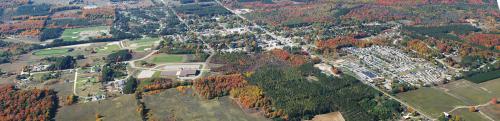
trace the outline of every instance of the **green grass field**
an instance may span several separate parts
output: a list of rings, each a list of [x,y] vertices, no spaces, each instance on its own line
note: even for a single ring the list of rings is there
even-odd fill
[[[160,55],[156,55],[152,58],[152,62],[157,64],[160,63],[173,63],[184,62],[185,59],[183,55],[174,55],[162,54],[158,54]]]
[[[61,49],[45,49],[34,52],[33,54],[37,56],[44,56],[57,55],[66,54],[68,53],[70,49],[68,48],[63,48]]]
[[[260,116],[253,114],[247,114],[229,99],[228,96],[223,97],[216,99],[208,100],[202,99],[197,95],[192,95],[192,90],[187,90],[187,93],[183,94],[179,92],[175,89],[170,89],[155,95],[149,95],[144,97],[145,106],[152,110],[149,111],[153,114],[152,118],[159,120],[168,120],[167,117],[174,117],[178,120],[193,121],[265,121],[270,120]]]
[[[65,29],[63,33],[62,34],[61,38],[65,41],[76,41],[80,39],[81,39],[80,33],[86,31],[95,31],[108,30],[109,28],[109,26],[98,26],[96,27],[91,27],[81,28]]]
[[[421,88],[419,89],[407,92],[397,94],[397,98],[398,97],[416,108],[417,108],[423,111],[431,116],[435,118],[439,117],[442,113],[442,112],[446,112],[449,111],[455,107],[453,106],[460,106],[467,105],[467,104],[449,95],[438,89],[432,88]]]
[[[55,120],[67,121],[65,120],[71,121],[75,120],[86,121],[96,120],[95,114],[103,115],[103,120],[108,121],[138,121],[142,120],[139,114],[136,110],[138,106],[137,107],[137,102],[134,95],[123,95],[114,99],[110,99],[85,103],[80,103],[68,106],[64,106],[58,109]]]

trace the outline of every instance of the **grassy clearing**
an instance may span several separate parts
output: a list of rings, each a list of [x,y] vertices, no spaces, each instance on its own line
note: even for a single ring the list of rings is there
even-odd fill
[[[139,114],[136,110],[138,106],[137,107],[137,102],[134,95],[124,95],[114,99],[109,99],[96,102],[81,103],[73,105],[68,106],[64,106],[58,110],[55,119],[64,121],[67,120],[75,120],[75,119],[83,121],[87,121],[96,120],[95,115],[99,114],[103,116],[103,120],[116,121],[138,121],[142,120]]]
[[[442,112],[446,112],[449,111],[455,107],[453,106],[460,106],[467,105],[467,104],[449,95],[438,89],[432,88],[421,88],[416,90],[397,94],[398,97],[416,108],[426,112],[426,113],[435,118],[439,117],[442,113]]]
[[[109,26],[99,26],[95,27],[91,27],[81,28],[65,29],[63,33],[62,34],[61,38],[65,41],[77,41],[81,39],[83,37],[79,34],[82,32],[87,31],[99,31],[108,30],[109,28]]]
[[[68,48],[63,48],[59,49],[45,49],[38,51],[34,52],[33,54],[37,56],[43,56],[58,55],[66,54],[68,53],[70,49]]]
[[[94,95],[103,93],[103,91],[101,89],[102,86],[101,83],[98,82],[97,78],[93,77],[89,78],[85,77],[78,77],[76,84],[76,93],[80,96]]]
[[[151,110],[149,111],[153,114],[153,118],[159,120],[167,120],[167,117],[174,117],[178,120],[195,121],[258,121],[269,120],[261,116],[247,114],[244,112],[226,96],[218,99],[208,100],[201,99],[196,95],[191,94],[193,90],[189,90],[184,94],[179,92],[175,89],[169,89],[159,94],[146,96],[144,99],[146,106]]]
[[[460,80],[441,86],[449,93],[453,95],[457,98],[465,102],[470,105],[478,105],[483,104],[487,102],[492,98],[494,97],[494,94],[486,91],[483,89],[479,88],[477,84],[464,80]]]
[[[183,55],[176,55],[162,54],[158,54],[160,55],[156,55],[152,58],[152,62],[157,64],[160,63],[173,63],[184,62],[185,59]]]
[[[453,115],[458,115],[465,121],[490,121],[484,117],[478,112],[471,112],[467,110],[469,109],[458,109],[451,113]]]

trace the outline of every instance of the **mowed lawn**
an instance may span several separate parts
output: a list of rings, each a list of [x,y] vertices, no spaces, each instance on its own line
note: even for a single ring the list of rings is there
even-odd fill
[[[152,119],[154,119],[162,121],[169,120],[168,117],[175,117],[176,120],[189,121],[265,121],[270,120],[261,116],[253,114],[249,114],[245,113],[242,109],[231,101],[228,96],[222,97],[215,99],[210,100],[202,99],[197,95],[193,95],[191,89],[186,90],[186,93],[181,93],[175,89],[169,89],[165,91],[158,94],[145,96],[144,99],[145,104],[152,114]]]
[[[451,110],[456,106],[460,106],[467,105],[466,103],[459,100],[449,95],[438,89],[434,88],[421,88],[419,89],[407,92],[397,94],[397,98],[398,97],[412,106],[421,110],[428,114],[434,118],[435,118],[439,117],[442,113],[443,112],[447,112]]]
[[[492,93],[488,92],[483,89],[480,88],[477,84],[470,82],[466,80],[459,80],[447,84],[440,87],[446,88],[442,91],[446,91],[451,94],[457,98],[470,105],[478,105],[486,103],[491,99],[496,96]]]
[[[58,55],[64,54],[68,53],[70,49],[68,48],[62,48],[60,49],[45,49],[34,52],[33,54],[37,56],[43,56]]]
[[[108,99],[104,100],[85,103],[80,103],[68,106],[64,106],[58,109],[57,113],[54,120],[69,121],[89,121],[96,120],[96,114],[103,116],[103,121],[138,121],[142,120],[139,114],[136,110],[137,110],[137,102],[134,95],[123,95],[114,99]]]
[[[157,64],[162,63],[177,63],[184,62],[185,58],[185,56],[183,55],[178,55],[162,54],[157,54],[159,55],[155,55],[152,59],[152,62]]]
[[[76,41],[80,39],[81,38],[80,33],[84,31],[96,31],[107,30],[110,28],[107,26],[98,26],[96,27],[91,27],[81,28],[65,29],[63,33],[62,34],[61,38],[65,41]]]

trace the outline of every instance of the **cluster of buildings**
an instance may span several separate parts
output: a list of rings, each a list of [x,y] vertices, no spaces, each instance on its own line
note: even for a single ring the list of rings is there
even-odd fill
[[[451,75],[447,74],[448,71],[429,62],[424,59],[418,58],[414,58],[409,56],[400,50],[392,47],[380,46],[374,46],[366,48],[357,48],[353,47],[349,48],[344,48],[343,50],[353,55],[351,58],[347,58],[347,61],[341,62],[341,65],[354,73],[359,77],[369,82],[382,78],[393,80],[401,81],[415,85],[421,86],[426,85],[430,85],[440,83],[444,80],[451,78]]]

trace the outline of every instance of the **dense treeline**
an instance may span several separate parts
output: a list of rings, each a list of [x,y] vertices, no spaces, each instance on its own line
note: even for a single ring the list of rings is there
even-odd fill
[[[495,69],[497,70],[494,70],[486,72],[479,73],[473,74],[471,74],[471,76],[464,78],[475,83],[480,83],[495,79],[500,78],[500,69]]]
[[[6,63],[10,62],[11,57],[11,53],[7,51],[0,51],[0,64]]]
[[[64,18],[60,19],[53,19],[47,22],[49,26],[60,27],[66,28],[71,27],[82,27],[98,25],[106,25],[101,21],[93,21],[81,18]]]
[[[127,61],[131,59],[132,59],[132,55],[130,51],[131,50],[119,50],[119,51],[109,54],[106,59],[106,62],[110,63],[114,63],[123,61]]]
[[[64,30],[65,29],[57,28],[46,28],[44,29],[43,29],[40,36],[40,40],[43,41],[47,40],[48,39],[52,39],[59,38],[63,32]]]
[[[116,64],[112,63],[107,63],[109,64],[105,64],[102,68],[101,74],[99,78],[99,80],[105,82],[110,81],[114,81],[115,78],[122,77],[127,75],[126,69],[126,65],[121,63]]]
[[[475,83],[480,83],[484,82],[498,78],[500,78],[500,63],[496,62],[498,63],[491,64],[487,64],[483,66],[485,67],[479,68],[475,68],[469,71],[463,73],[465,79],[466,79]],[[473,61],[475,60],[471,60],[467,59],[467,61]]]
[[[36,49],[39,49],[48,48],[64,46],[73,45],[89,43],[103,42],[107,42],[118,41],[122,39],[118,38],[112,37],[114,38],[90,38],[89,40],[81,41],[64,41],[61,39],[57,39],[53,41],[53,42],[39,48]]]
[[[46,58],[44,59],[52,63],[48,68],[48,70],[58,70],[71,69],[75,67],[76,63],[76,59],[71,56],[64,56],[60,57],[52,57]]]
[[[141,89],[137,91],[142,91],[148,94],[156,94],[162,91],[162,90],[179,87],[180,86],[186,86],[194,84],[191,82],[193,81],[173,81],[172,79],[168,78],[148,78],[150,79],[142,80],[140,81],[145,84],[141,86],[143,87],[138,87]]]
[[[50,9],[50,12],[56,12],[70,10],[81,9],[81,7],[79,6],[62,6],[60,7],[55,7]]]
[[[27,4],[29,5],[25,5],[19,6],[16,10],[15,16],[16,15],[29,15],[34,16],[45,15],[50,14],[50,7],[52,7],[48,4],[41,4],[37,5]]]
[[[221,15],[230,14],[230,11],[219,5],[215,4],[208,4],[204,5],[196,4],[190,4],[188,5],[183,5],[175,8],[175,10],[181,13],[188,14],[194,14],[200,16],[208,16]]]
[[[246,87],[232,89],[230,92],[230,96],[237,99],[243,107],[244,108],[253,108],[264,107],[268,108],[271,104],[270,100],[266,98],[262,89],[257,86],[251,85],[247,86],[244,86]]]
[[[425,39],[425,35],[438,39],[453,40],[458,40],[456,41],[462,40],[457,36],[467,34],[471,32],[476,32],[481,30],[470,25],[460,24],[451,24],[453,25],[439,26],[404,26],[403,29],[404,30],[412,32],[411,36],[415,38],[421,39]]]
[[[25,54],[30,51],[32,50],[41,48],[41,46],[37,44],[33,44],[17,43],[9,42],[2,40],[0,40],[0,48],[4,48],[5,49],[0,49],[0,64],[10,62],[12,57],[16,55]]]
[[[234,74],[230,75],[210,76],[209,77],[201,78],[194,80],[193,85],[195,89],[198,93],[199,94],[205,98],[210,99],[217,97],[228,95],[229,95],[229,91],[236,88],[246,86],[247,82],[242,75],[238,74]]]
[[[125,83],[125,85],[123,89],[123,93],[126,94],[131,94],[135,92],[137,87],[137,79],[133,77],[131,77],[127,79]]]
[[[249,77],[249,82],[263,88],[265,95],[270,97],[273,105],[278,109],[283,109],[290,120],[310,119],[314,115],[326,113],[334,111],[340,111],[347,120],[388,120],[393,119],[400,109],[399,103],[389,100],[378,100],[374,98],[382,98],[377,91],[363,84],[354,78],[349,76],[344,76],[340,78],[328,76],[321,73],[321,71],[313,67],[312,64],[305,64],[297,68],[281,67],[265,67],[258,70]],[[317,80],[305,79],[309,76],[315,76]]]
[[[2,102],[0,113],[0,119],[7,121],[29,121],[33,120],[42,121],[52,120],[55,115],[57,108],[58,104],[58,100],[56,94],[53,90],[40,89],[26,90],[21,90],[17,89],[13,86],[9,85],[10,86],[4,86],[0,87],[0,102]]]

